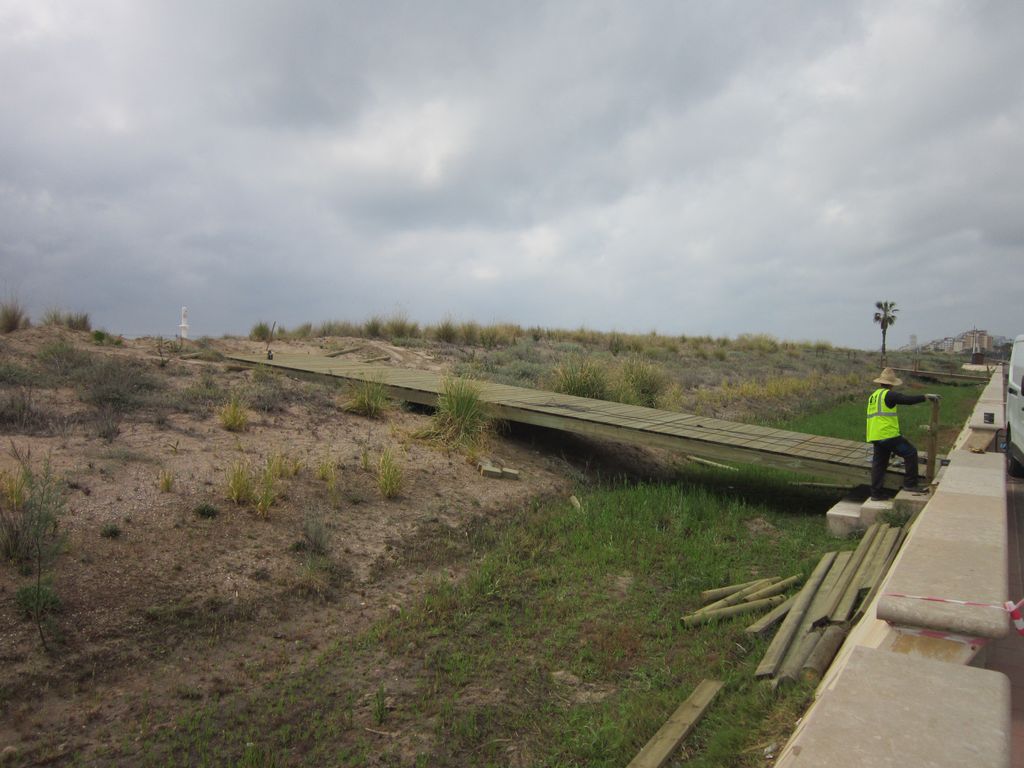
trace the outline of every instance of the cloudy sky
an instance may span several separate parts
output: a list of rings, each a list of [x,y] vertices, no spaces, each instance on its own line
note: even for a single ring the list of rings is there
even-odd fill
[[[245,332],[260,318],[285,325],[400,313],[426,324],[445,318],[568,328],[725,335],[753,332],[867,348],[878,346],[874,301],[894,300],[901,310],[889,343],[946,336],[976,325],[1007,336],[1024,332],[1024,4],[1017,0],[832,1],[562,0],[557,2],[272,0],[0,0],[0,293],[17,298],[36,318],[51,307],[89,311],[94,325],[127,334],[175,334],[181,305],[189,305],[192,336]]]

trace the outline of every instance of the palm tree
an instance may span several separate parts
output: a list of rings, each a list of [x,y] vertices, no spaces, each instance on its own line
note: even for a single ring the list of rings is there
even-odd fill
[[[896,322],[896,314],[898,310],[895,302],[887,301],[879,301],[875,303],[877,310],[874,315],[874,322],[880,324],[882,337],[881,356],[881,367],[886,367],[886,336],[888,328]]]

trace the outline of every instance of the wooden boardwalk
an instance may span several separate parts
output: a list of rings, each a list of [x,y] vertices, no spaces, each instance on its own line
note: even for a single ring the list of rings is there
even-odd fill
[[[493,417],[622,442],[664,448],[716,461],[774,467],[853,484],[869,482],[871,450],[865,443],[794,432],[680,413],[480,381],[481,399],[488,403]],[[379,381],[387,387],[391,398],[434,406],[442,386],[442,377],[437,373],[340,360],[323,356],[276,353],[272,361],[260,355],[232,355],[230,360],[279,368],[300,376],[358,381]],[[886,484],[897,485],[902,479],[902,472],[891,466]]]

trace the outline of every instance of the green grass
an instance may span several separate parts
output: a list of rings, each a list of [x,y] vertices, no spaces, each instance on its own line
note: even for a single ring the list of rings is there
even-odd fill
[[[858,441],[865,441],[866,402],[870,392],[865,388],[863,398],[846,401],[827,409],[811,412],[771,424],[789,430]],[[949,451],[953,442],[972,412],[983,388],[979,385],[940,384],[915,382],[911,380],[897,390],[905,394],[937,393],[942,396],[940,415],[939,452],[944,453]],[[920,427],[929,423],[931,414],[931,406],[928,402],[917,405],[899,407],[901,432],[921,450],[925,446],[926,434]]]
[[[825,550],[856,545],[828,539],[820,516],[833,499],[817,490],[787,490],[783,475],[695,471],[677,484],[631,486],[622,484],[583,494],[581,510],[562,503],[523,509],[512,526],[478,526],[466,531],[476,563],[461,580],[438,579],[422,599],[385,619],[360,636],[340,639],[299,673],[288,673],[226,705],[222,702],[180,711],[176,726],[140,735],[147,746],[140,762],[148,765],[234,764],[255,747],[266,760],[292,765],[362,765],[372,755],[382,764],[411,764],[403,749],[416,748],[418,765],[447,766],[517,764],[543,766],[624,766],[703,677],[724,680],[727,687],[684,746],[682,754],[696,766],[759,766],[764,762],[758,745],[782,741],[807,702],[809,688],[795,687],[776,694],[752,677],[768,641],[751,639],[743,631],[749,617],[691,630],[682,627],[678,617],[699,605],[700,590],[766,575],[808,574]],[[398,738],[383,740],[370,731],[382,728]],[[453,555],[443,554],[432,564],[442,569]]]
[[[353,382],[350,386],[350,396],[344,407],[346,411],[359,414],[371,418],[378,418],[384,414],[388,405],[388,395],[386,387],[382,381],[368,380],[367,381]]]
[[[422,435],[436,439],[450,447],[472,451],[479,447],[485,439],[491,428],[491,421],[487,413],[486,405],[481,401],[479,384],[469,379],[449,377],[442,384],[442,390],[438,397],[438,404],[431,425]]]

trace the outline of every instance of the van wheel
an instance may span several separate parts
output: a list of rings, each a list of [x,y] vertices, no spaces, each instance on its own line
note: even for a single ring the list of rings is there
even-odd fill
[[[1024,465],[1013,456],[1009,439],[1007,439],[1005,451],[1006,461],[1006,466],[1007,474],[1016,478],[1024,478]]]

